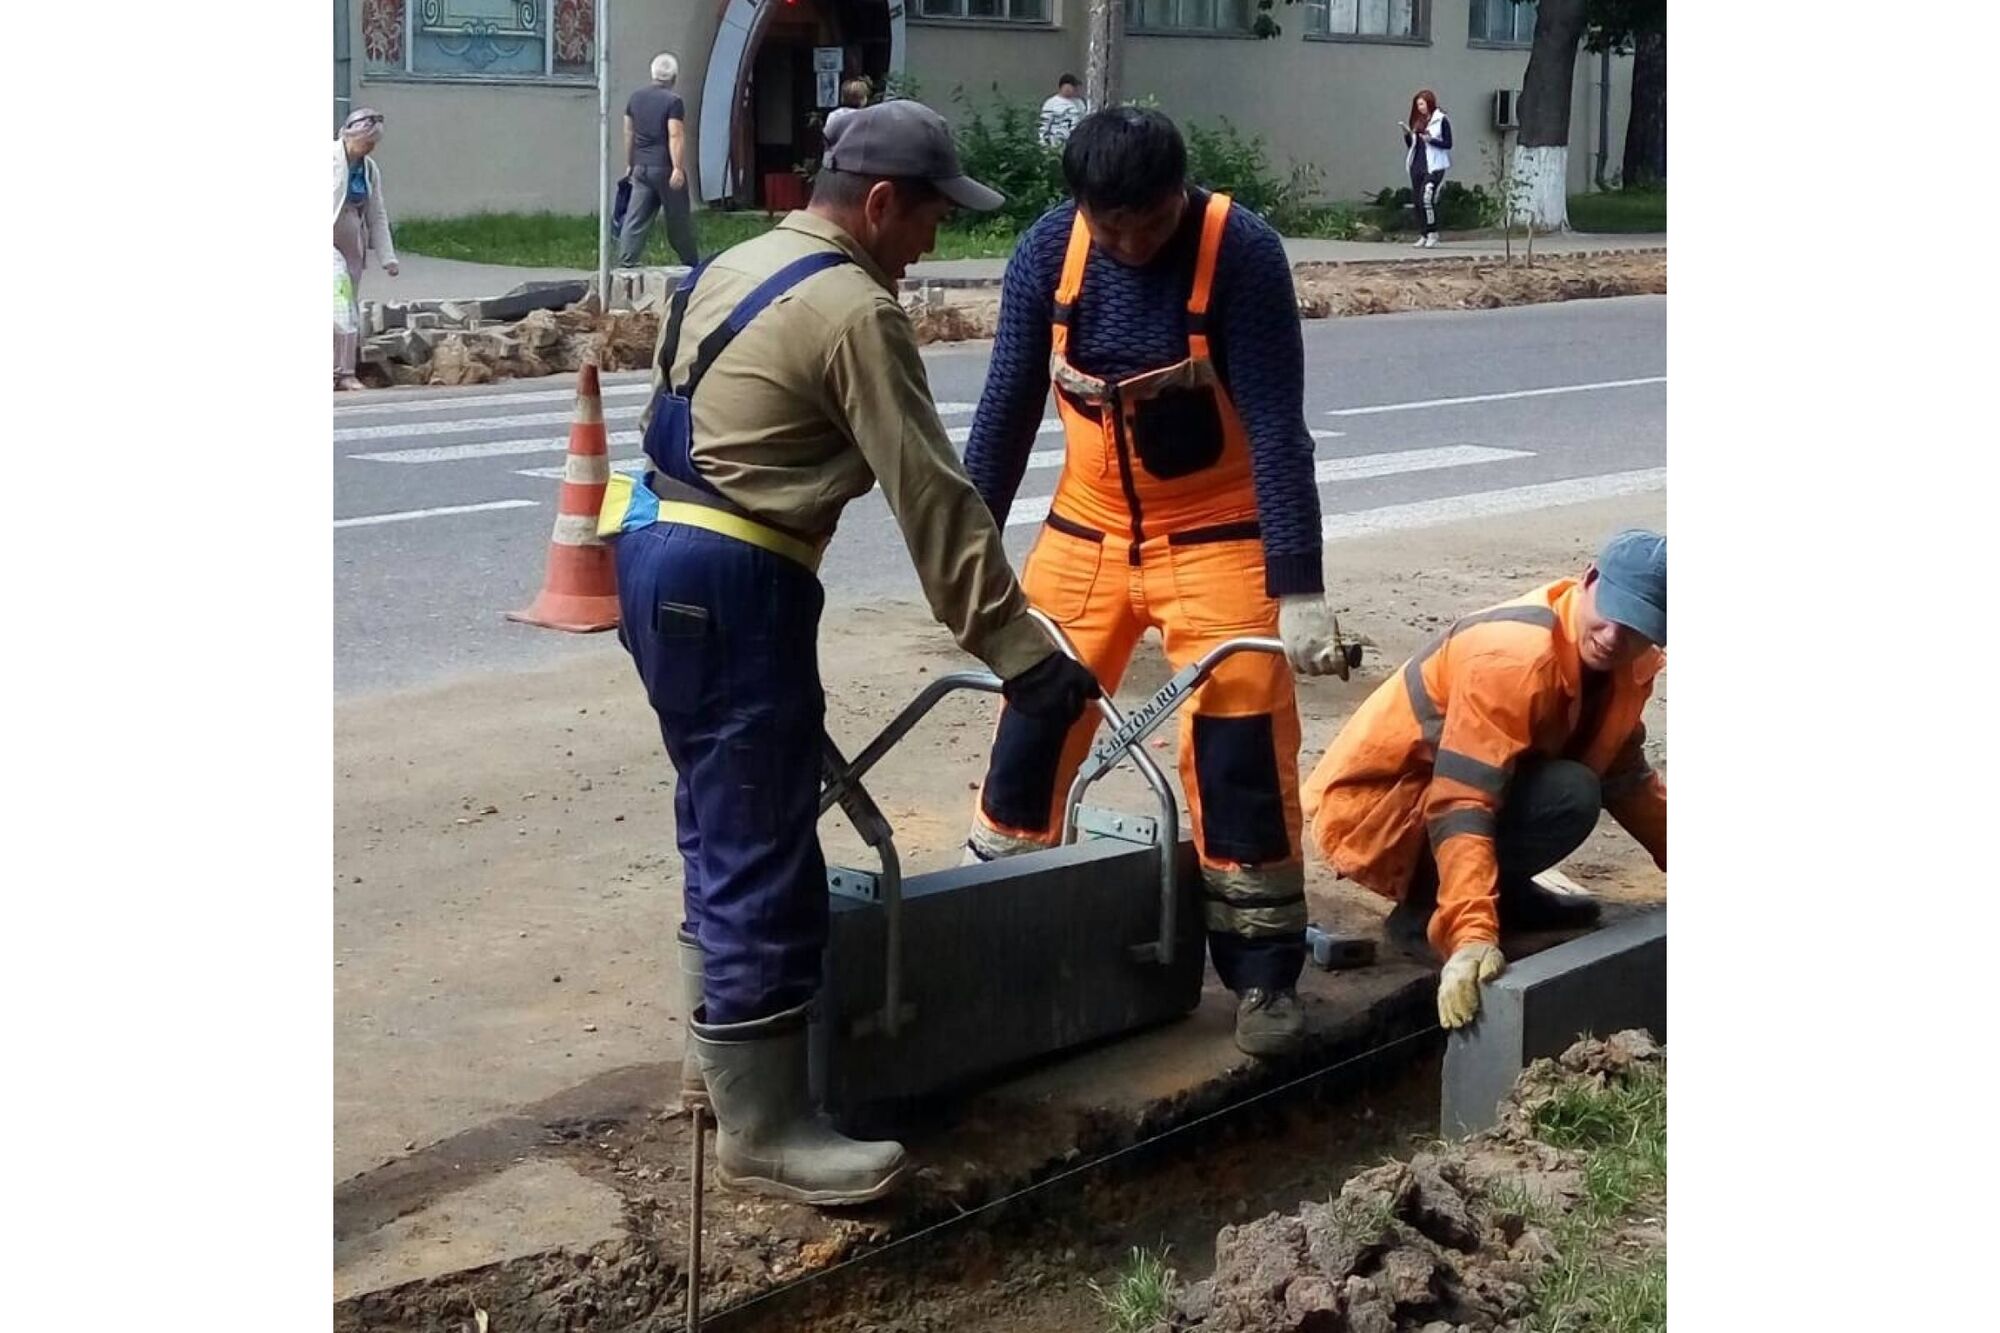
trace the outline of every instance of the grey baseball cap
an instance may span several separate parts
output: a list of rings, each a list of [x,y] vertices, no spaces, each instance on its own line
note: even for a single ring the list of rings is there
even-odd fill
[[[1667,618],[1666,605],[1667,582],[1666,537],[1646,530],[1632,529],[1617,533],[1605,544],[1595,561],[1599,577],[1596,593],[1596,611],[1607,619],[1630,628],[1662,648],[1666,643]]]
[[[827,126],[825,167],[854,175],[924,180],[931,183],[954,204],[976,211],[991,211],[1005,202],[1004,196],[965,175],[947,121],[933,109],[912,100],[898,99],[858,109]]]

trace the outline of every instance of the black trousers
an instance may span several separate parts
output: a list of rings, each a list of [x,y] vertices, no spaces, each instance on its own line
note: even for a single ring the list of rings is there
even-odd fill
[[[1442,170],[1426,172],[1413,166],[1411,176],[1412,200],[1416,220],[1422,233],[1434,234],[1439,230],[1437,222],[1437,200],[1446,172]]]
[[[1503,901],[1510,887],[1519,890],[1534,876],[1557,865],[1584,843],[1595,829],[1603,803],[1599,780],[1589,767],[1576,761],[1537,759],[1518,764],[1504,794],[1495,829],[1495,848]],[[1439,880],[1435,860],[1427,844],[1403,902],[1422,919],[1435,907]]]

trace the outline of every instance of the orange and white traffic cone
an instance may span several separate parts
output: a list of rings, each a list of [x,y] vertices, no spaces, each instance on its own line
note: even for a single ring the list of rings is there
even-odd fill
[[[610,473],[598,367],[588,363],[580,367],[573,420],[543,588],[529,608],[507,613],[507,620],[573,632],[593,632],[616,628],[620,618],[612,550],[597,536],[597,521]]]

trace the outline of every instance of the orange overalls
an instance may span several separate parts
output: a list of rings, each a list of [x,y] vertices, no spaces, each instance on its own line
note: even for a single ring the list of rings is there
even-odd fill
[[[1021,580],[1030,602],[1059,623],[1107,690],[1116,690],[1142,633],[1157,628],[1175,670],[1231,637],[1277,635],[1278,606],[1267,593],[1248,435],[1211,361],[1206,319],[1230,200],[1214,193],[1207,206],[1187,311],[1188,353],[1180,362],[1108,383],[1068,362],[1069,322],[1080,293],[1092,241],[1081,215],[1074,222],[1055,299],[1051,375],[1067,440],[1064,466],[1042,529]],[[1301,940],[1305,922],[1298,771],[1300,728],[1292,675],[1283,656],[1242,652],[1225,661],[1179,716],[1179,767],[1204,881],[1207,929],[1252,940]],[[1063,803],[1099,720],[1089,712],[1071,728],[1047,727],[1003,709],[969,844],[984,859],[1052,845],[1060,833]],[[1232,983],[1218,949],[1218,970]]]

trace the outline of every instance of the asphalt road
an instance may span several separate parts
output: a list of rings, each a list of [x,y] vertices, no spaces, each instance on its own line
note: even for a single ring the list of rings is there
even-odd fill
[[[1307,321],[1306,417],[1316,436],[1327,540],[1522,511],[1665,487],[1666,298],[1632,297],[1475,312],[1428,313]],[[464,389],[399,391],[339,397],[333,410],[336,690],[348,694],[421,684],[457,674],[551,662],[578,650],[583,638],[504,622],[502,612],[528,604],[539,586],[557,497],[574,386],[567,378]],[[877,493],[851,504],[821,570],[832,610],[845,603],[898,598],[922,602],[900,535]],[[927,348],[925,361],[947,425],[962,440],[986,373],[989,343]],[[1039,444],[1005,536],[1019,566],[1058,477],[1060,436],[1048,432]],[[640,456],[635,427],[646,389],[643,375],[606,376],[605,404],[614,464]]]

